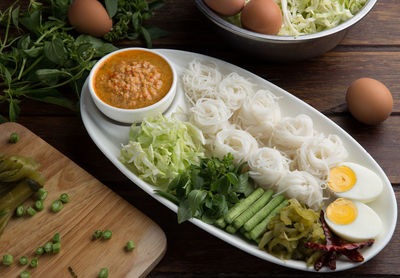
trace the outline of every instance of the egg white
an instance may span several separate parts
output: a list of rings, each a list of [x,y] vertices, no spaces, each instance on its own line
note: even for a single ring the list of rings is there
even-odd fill
[[[345,192],[334,192],[335,197],[343,198],[360,201],[366,203],[370,202],[376,199],[382,192],[383,186],[381,179],[374,172],[367,168],[358,164],[350,162],[340,163],[339,167],[340,166],[345,166],[351,169],[355,173],[356,177],[356,181],[353,187]]]
[[[358,242],[367,240],[375,238],[379,235],[382,230],[383,225],[380,217],[376,214],[374,210],[367,205],[361,202],[353,201],[356,206],[358,211],[356,219],[352,223],[343,225],[333,223],[332,220],[331,222],[325,213],[325,219],[330,229],[337,235],[342,238],[352,242]]]

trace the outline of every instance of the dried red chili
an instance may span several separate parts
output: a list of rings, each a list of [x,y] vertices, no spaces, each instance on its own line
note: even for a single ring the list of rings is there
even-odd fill
[[[336,270],[336,261],[339,256],[344,255],[354,262],[360,262],[364,261],[363,256],[359,253],[358,249],[362,248],[366,246],[371,246],[374,242],[374,238],[363,242],[357,243],[348,243],[333,234],[330,230],[325,221],[324,217],[324,213],[321,209],[320,219],[322,228],[324,232],[326,240],[326,245],[311,242],[307,242],[305,246],[310,249],[318,250],[327,252],[318,258],[314,265],[314,269],[318,271],[324,266],[328,266],[332,270]]]

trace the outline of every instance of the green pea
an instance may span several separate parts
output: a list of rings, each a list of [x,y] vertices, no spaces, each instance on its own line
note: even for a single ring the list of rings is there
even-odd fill
[[[60,200],[56,200],[52,202],[51,206],[51,210],[56,213],[60,211],[61,211],[62,207],[63,209],[63,204]]]
[[[4,255],[2,260],[2,264],[6,266],[11,266],[13,263],[13,256],[8,254],[7,254],[5,255]]]
[[[37,200],[35,203],[35,207],[37,211],[42,211],[44,208],[44,204],[42,200]]]
[[[39,248],[38,246],[35,252],[37,255],[42,255],[44,252],[44,247],[40,246]]]
[[[61,249],[61,245],[60,242],[56,242],[58,243],[54,243],[52,246],[53,255],[54,254],[55,254],[59,253]]]
[[[30,272],[26,270],[24,271],[20,274],[20,278],[30,278]]]
[[[19,260],[19,264],[22,265],[27,265],[28,263],[28,258],[26,256],[22,256]]]
[[[35,209],[30,206],[26,209],[26,213],[30,216],[34,216],[37,212]]]
[[[99,273],[98,276],[98,278],[107,278],[109,273],[108,272],[108,268],[102,268]]]
[[[16,215],[19,217],[21,217],[25,215],[25,209],[23,205],[21,205],[17,207],[16,210]]]
[[[133,251],[135,247],[135,245],[133,241],[131,240],[127,242],[125,247],[126,251]]]
[[[40,188],[36,194],[36,198],[39,200],[43,201],[47,198],[48,194],[48,191],[42,188]]]
[[[38,265],[38,259],[37,258],[33,258],[30,263],[30,267],[32,268],[36,268]]]
[[[60,240],[60,233],[56,233],[55,235],[54,233],[53,239],[53,243],[55,243],[60,242],[61,238]]]
[[[92,238],[94,240],[101,238],[102,234],[102,231],[101,230],[97,230],[93,233]]]
[[[102,237],[103,239],[108,240],[112,238],[112,232],[109,230],[105,230],[104,232],[103,230]]]
[[[51,253],[53,249],[53,243],[51,242],[46,242],[44,246],[44,251],[47,253]]]
[[[19,140],[19,135],[17,133],[13,133],[10,135],[9,142],[10,143],[17,143]]]
[[[62,203],[68,203],[70,200],[69,195],[65,193],[64,193],[60,195],[60,199]]]

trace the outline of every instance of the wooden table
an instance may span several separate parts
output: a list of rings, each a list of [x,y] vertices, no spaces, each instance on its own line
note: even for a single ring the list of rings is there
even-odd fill
[[[159,12],[153,23],[169,31],[170,35],[166,38],[154,41],[154,48],[168,48],[192,51],[219,58],[244,68],[278,85],[316,108],[342,127],[358,141],[376,160],[388,175],[396,194],[397,199],[400,199],[400,8],[397,0],[380,0],[371,13],[348,33],[347,37],[337,48],[321,57],[294,64],[271,63],[249,58],[245,54],[234,51],[219,38],[214,31],[213,27],[197,9],[191,0],[166,0],[167,4]],[[142,191],[121,174],[96,147],[88,135],[79,116],[61,108],[34,102],[25,102],[19,122],[30,129],[55,147],[150,217],[162,227],[168,237],[168,249],[164,258],[151,273],[150,277],[262,277],[303,276],[308,273],[289,269],[272,264],[247,254],[212,236],[189,223],[178,225],[175,214]],[[365,126],[354,120],[346,110],[345,99],[346,89],[353,80],[365,76],[375,78],[386,84],[393,94],[394,106],[391,117],[378,126]],[[351,270],[336,274],[335,276],[381,277],[400,276],[400,234],[399,225],[389,245],[378,255],[366,264]],[[142,46],[141,42],[129,42],[130,46]],[[320,273],[312,276],[324,277],[329,275]],[[5,3],[12,0],[5,0],[0,6],[4,7]]]

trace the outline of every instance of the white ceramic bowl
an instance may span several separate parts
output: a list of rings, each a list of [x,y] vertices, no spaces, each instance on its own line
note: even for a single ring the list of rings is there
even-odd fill
[[[96,63],[90,72],[88,85],[91,96],[95,104],[100,111],[111,119],[124,123],[134,123],[141,122],[145,117],[152,116],[165,112],[171,104],[175,96],[176,91],[177,77],[176,71],[169,60],[163,55],[152,50],[141,48],[125,48],[112,52],[105,56]],[[133,109],[125,109],[112,106],[106,103],[99,98],[95,92],[93,84],[95,75],[100,66],[108,59],[112,56],[121,52],[130,51],[133,50],[138,50],[150,52],[160,57],[166,61],[171,69],[172,73],[172,84],[166,95],[160,100],[152,105],[141,108]]]

